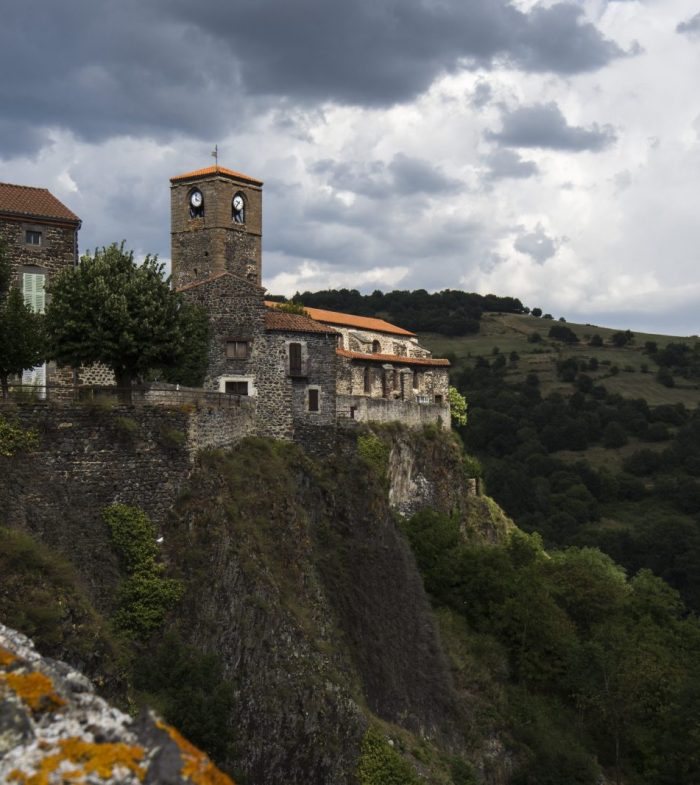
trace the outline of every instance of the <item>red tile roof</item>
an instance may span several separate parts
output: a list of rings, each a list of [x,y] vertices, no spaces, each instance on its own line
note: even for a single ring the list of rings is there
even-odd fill
[[[440,366],[445,367],[450,366],[450,360],[439,358],[423,358],[394,355],[380,354],[369,354],[354,352],[339,348],[335,352],[340,356],[360,360],[393,363],[398,363],[406,365]]]
[[[332,334],[337,335],[337,331],[330,327],[318,323],[304,316],[272,310],[268,310],[265,314],[265,325],[267,330],[275,331],[294,332],[321,333]]]
[[[170,178],[170,182],[175,182],[183,180],[199,178],[214,174],[219,174],[228,176],[248,182],[255,185],[262,186],[263,182],[248,175],[220,166],[211,166],[175,176]]]
[[[41,188],[19,185],[0,183],[0,212],[8,215],[47,219],[74,224],[80,224],[80,219],[45,188]]]
[[[414,337],[414,333],[399,327],[380,319],[354,315],[310,307],[304,308],[309,317],[317,321],[348,327],[354,327],[365,330]],[[266,301],[266,305],[270,307],[279,307],[280,303],[272,301]]]

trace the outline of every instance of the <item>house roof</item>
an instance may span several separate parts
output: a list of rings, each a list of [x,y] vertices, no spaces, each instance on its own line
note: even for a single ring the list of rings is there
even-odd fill
[[[340,356],[357,360],[404,364],[405,365],[436,366],[446,367],[450,366],[450,360],[439,358],[424,358],[382,354],[377,353],[373,354],[360,353],[338,348],[335,352]]]
[[[14,184],[0,183],[0,213],[15,216],[50,220],[80,225],[80,218],[71,211],[45,188],[40,188]]]
[[[337,331],[332,328],[314,321],[302,315],[288,313],[271,309],[265,312],[265,326],[267,330],[272,331],[297,332],[316,333],[337,334]]]
[[[309,317],[317,321],[348,327],[354,327],[360,329],[377,332],[381,332],[412,337],[416,334],[380,319],[342,313],[323,309],[303,307]],[[266,301],[266,305],[270,307],[279,307],[280,303],[272,301]]]
[[[260,286],[232,273],[228,271],[221,271],[210,276],[210,277],[185,284],[176,288],[177,293],[189,290],[193,288],[212,283],[217,280],[224,277],[230,277],[237,278],[264,292],[265,291],[264,287]]]
[[[214,174],[219,174],[245,181],[254,185],[262,186],[263,182],[257,179],[243,173],[219,166],[212,166],[195,170],[169,178],[171,183],[183,180],[202,178]]]

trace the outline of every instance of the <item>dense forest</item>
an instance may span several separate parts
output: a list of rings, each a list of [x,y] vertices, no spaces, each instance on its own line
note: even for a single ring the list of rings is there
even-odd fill
[[[445,335],[462,335],[478,332],[482,313],[493,311],[523,314],[526,310],[517,298],[468,293],[457,290],[446,290],[430,294],[426,290],[382,292],[378,290],[366,296],[355,290],[342,289],[315,292],[296,293],[292,299],[306,306],[382,318],[413,331],[433,332]]]

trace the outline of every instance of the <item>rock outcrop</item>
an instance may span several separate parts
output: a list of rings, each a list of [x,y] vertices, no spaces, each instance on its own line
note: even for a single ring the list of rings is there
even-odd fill
[[[0,624],[0,782],[21,785],[58,785],[65,782],[96,785],[233,785],[232,780],[217,769],[206,756],[150,711],[134,720],[96,695],[90,682],[85,676],[63,663],[40,656],[28,638]]]

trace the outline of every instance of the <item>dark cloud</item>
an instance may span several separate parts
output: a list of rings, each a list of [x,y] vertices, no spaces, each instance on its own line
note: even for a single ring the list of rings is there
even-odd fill
[[[490,84],[484,81],[479,81],[476,85],[469,99],[470,105],[478,109],[482,108],[490,102],[492,98],[493,92]]]
[[[518,179],[528,178],[539,174],[539,169],[535,161],[523,160],[517,152],[509,149],[496,149],[483,159],[489,168],[486,174],[486,179],[490,181],[513,178]]]
[[[524,232],[518,235],[514,242],[514,248],[518,251],[532,257],[537,263],[542,264],[556,253],[557,247],[555,241],[546,234],[539,224],[533,232]]]
[[[437,194],[455,192],[461,188],[461,182],[445,175],[430,162],[398,153],[393,158],[388,165],[380,161],[361,162],[336,161],[329,159],[321,160],[310,167],[311,171],[319,176],[336,189],[355,193],[359,195],[379,199],[414,194]]]
[[[576,152],[585,151],[597,152],[607,147],[615,141],[616,137],[613,129],[610,125],[601,126],[594,124],[588,129],[582,127],[569,125],[556,103],[530,105],[503,112],[502,121],[502,128],[500,132],[486,132],[487,138],[506,146],[532,148],[546,148]]]
[[[528,70],[568,74],[597,69],[624,53],[582,17],[582,10],[569,1],[523,13],[508,0],[406,0],[391,3],[372,0],[202,0],[169,0],[102,2],[91,0],[27,0],[5,4],[0,32],[0,101],[5,121],[27,130],[50,126],[67,128],[86,139],[102,139],[120,134],[165,137],[172,133],[212,139],[222,132],[245,125],[247,117],[280,98],[312,106],[328,102],[380,107],[409,100],[426,90],[438,75],[460,68],[489,67],[500,62]],[[10,150],[13,134],[8,131],[2,138]]]
[[[676,27],[676,32],[684,34],[688,34],[694,37],[700,36],[700,11],[684,22],[680,22]]]

